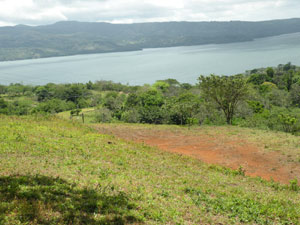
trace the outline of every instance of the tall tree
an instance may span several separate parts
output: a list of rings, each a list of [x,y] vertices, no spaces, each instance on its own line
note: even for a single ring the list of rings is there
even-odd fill
[[[238,103],[246,98],[248,94],[248,86],[245,78],[240,75],[236,76],[221,76],[212,75],[208,76],[201,76],[198,78],[203,97],[207,100],[215,102],[222,110],[224,112],[227,124],[232,124],[233,117],[235,113]]]

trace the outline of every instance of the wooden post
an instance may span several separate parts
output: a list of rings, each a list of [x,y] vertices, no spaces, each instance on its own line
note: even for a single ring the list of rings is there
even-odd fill
[[[82,113],[82,122],[85,123],[84,113]]]

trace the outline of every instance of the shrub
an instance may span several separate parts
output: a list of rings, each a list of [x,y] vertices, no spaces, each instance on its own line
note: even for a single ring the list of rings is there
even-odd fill
[[[27,115],[31,113],[33,107],[32,106],[32,102],[27,100],[17,100],[8,105],[8,113],[12,115]]]
[[[82,110],[80,109],[73,109],[72,111],[71,109],[70,115],[73,116],[78,116],[79,114]]]
[[[132,110],[126,111],[122,113],[121,120],[128,123],[139,123],[140,121],[140,115],[138,111],[139,110],[133,109]]]
[[[4,99],[0,98],[0,114],[7,114],[8,112],[8,104]]]
[[[160,108],[162,107],[154,106],[147,106],[143,107],[140,107],[138,111],[140,116],[140,120],[142,123],[157,124],[163,124],[165,120],[166,115],[164,109]]]
[[[297,120],[296,118],[290,115],[286,114],[280,114],[278,117],[280,122],[282,125],[285,132],[292,132],[294,129],[294,125],[296,124]]]
[[[247,101],[248,105],[249,105],[253,112],[254,113],[262,113],[264,110],[264,105],[261,103],[257,101]]]
[[[112,114],[110,110],[104,107],[101,108],[96,110],[95,115],[95,122],[105,123],[113,121],[112,120]]]
[[[290,186],[289,186],[291,190],[296,191],[300,190],[300,188],[298,184],[298,180],[296,179],[292,179],[294,180],[290,180]]]
[[[35,108],[33,112],[38,112],[53,113],[57,113],[73,109],[74,107],[75,109],[75,104],[70,102],[67,102],[63,100],[57,99],[52,99],[41,103]]]
[[[199,120],[196,118],[191,117],[193,118],[188,118],[187,121],[187,125],[191,126],[196,125],[200,124],[199,123]]]

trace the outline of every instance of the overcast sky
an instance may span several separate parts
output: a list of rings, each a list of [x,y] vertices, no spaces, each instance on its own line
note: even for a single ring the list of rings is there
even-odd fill
[[[96,22],[103,21],[117,23],[150,22],[159,21],[218,21],[241,20],[253,21],[264,20],[300,17],[300,0],[0,0],[0,26],[21,24],[34,25],[50,24],[58,21],[71,20]]]

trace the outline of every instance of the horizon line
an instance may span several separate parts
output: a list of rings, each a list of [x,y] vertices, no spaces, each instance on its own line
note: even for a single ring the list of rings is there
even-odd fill
[[[54,25],[60,23],[72,23],[70,22],[77,23],[97,23],[117,25],[128,25],[141,24],[160,23],[216,23],[221,22],[219,23],[241,22],[256,23],[274,21],[293,20],[300,20],[300,17],[291,17],[293,18],[275,19],[259,20],[255,21],[247,20],[207,20],[199,21],[179,20],[162,21],[144,22],[138,22],[128,23],[124,22],[124,23],[119,22],[99,21],[89,21],[69,20],[62,20],[46,24],[35,25],[29,24],[22,24],[8,25],[0,26],[0,28],[11,27],[16,27],[21,26],[32,27],[49,26]]]

